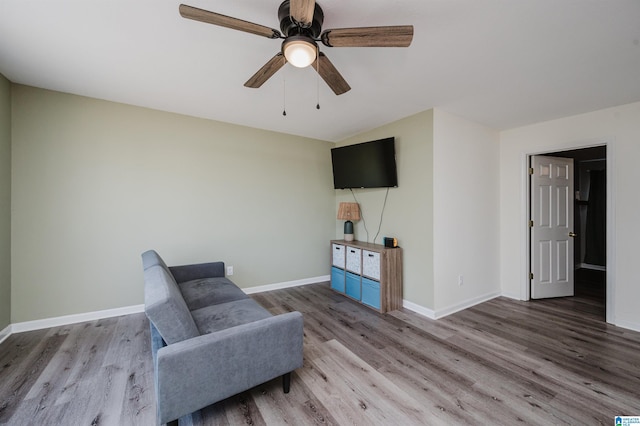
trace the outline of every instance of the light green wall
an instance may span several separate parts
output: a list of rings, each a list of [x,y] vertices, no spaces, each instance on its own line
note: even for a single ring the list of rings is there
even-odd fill
[[[11,323],[11,84],[5,77],[0,74],[0,332]]]
[[[396,158],[398,170],[398,188],[390,188],[379,236],[375,242],[381,245],[383,236],[395,236],[403,250],[403,299],[429,309],[434,308],[433,258],[433,110],[429,110],[339,142],[338,146],[346,145],[394,136],[396,141]],[[374,237],[378,230],[386,189],[358,189],[354,191],[362,210],[369,233],[369,242],[373,242]],[[336,190],[336,212],[340,202],[354,200],[349,190]],[[355,239],[365,241],[367,237],[363,221],[357,221],[355,225]],[[343,221],[336,221],[335,238],[343,238]]]
[[[233,281],[243,288],[326,276],[329,262],[328,240],[334,236],[334,194],[329,151],[332,143],[259,130],[33,88],[15,85],[12,98],[13,142],[13,194],[12,323],[133,305],[144,303],[140,253],[151,248],[156,249],[170,265],[220,260],[235,267]]]

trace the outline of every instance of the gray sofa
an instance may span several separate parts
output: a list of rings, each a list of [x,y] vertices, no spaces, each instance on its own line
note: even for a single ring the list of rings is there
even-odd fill
[[[303,360],[303,319],[299,311],[273,316],[224,276],[224,262],[168,267],[156,251],[151,250],[142,254],[144,273],[145,312],[151,324],[151,341],[154,365],[158,423],[167,423],[231,396],[281,376],[285,393],[289,392],[290,372],[302,366]]]

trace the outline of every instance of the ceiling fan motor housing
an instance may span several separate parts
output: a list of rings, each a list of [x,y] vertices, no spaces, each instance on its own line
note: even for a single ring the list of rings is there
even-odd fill
[[[280,23],[280,28],[284,36],[287,37],[295,35],[304,35],[316,39],[319,37],[324,18],[324,14],[321,8],[316,1],[315,5],[313,19],[311,25],[304,26],[300,23],[295,22],[290,15],[290,0],[286,0],[279,6],[278,15]]]

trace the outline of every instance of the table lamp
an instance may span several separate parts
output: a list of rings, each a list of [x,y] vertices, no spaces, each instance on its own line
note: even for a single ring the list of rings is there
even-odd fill
[[[360,220],[360,211],[358,203],[352,202],[341,202],[339,206],[338,214],[336,219],[342,220],[346,220],[344,224],[344,241],[354,241],[354,229],[352,220]]]

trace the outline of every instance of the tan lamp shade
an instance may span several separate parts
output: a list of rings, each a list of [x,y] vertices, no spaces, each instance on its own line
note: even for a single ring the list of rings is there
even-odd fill
[[[337,219],[341,220],[345,220],[344,227],[344,237],[345,241],[354,241],[354,231],[353,220],[360,220],[360,211],[358,203],[341,202],[339,206],[338,214]]]
[[[358,203],[352,202],[354,203],[348,202],[341,202],[339,206],[338,214],[336,219],[343,220],[349,220],[354,221],[360,220],[360,211]]]

